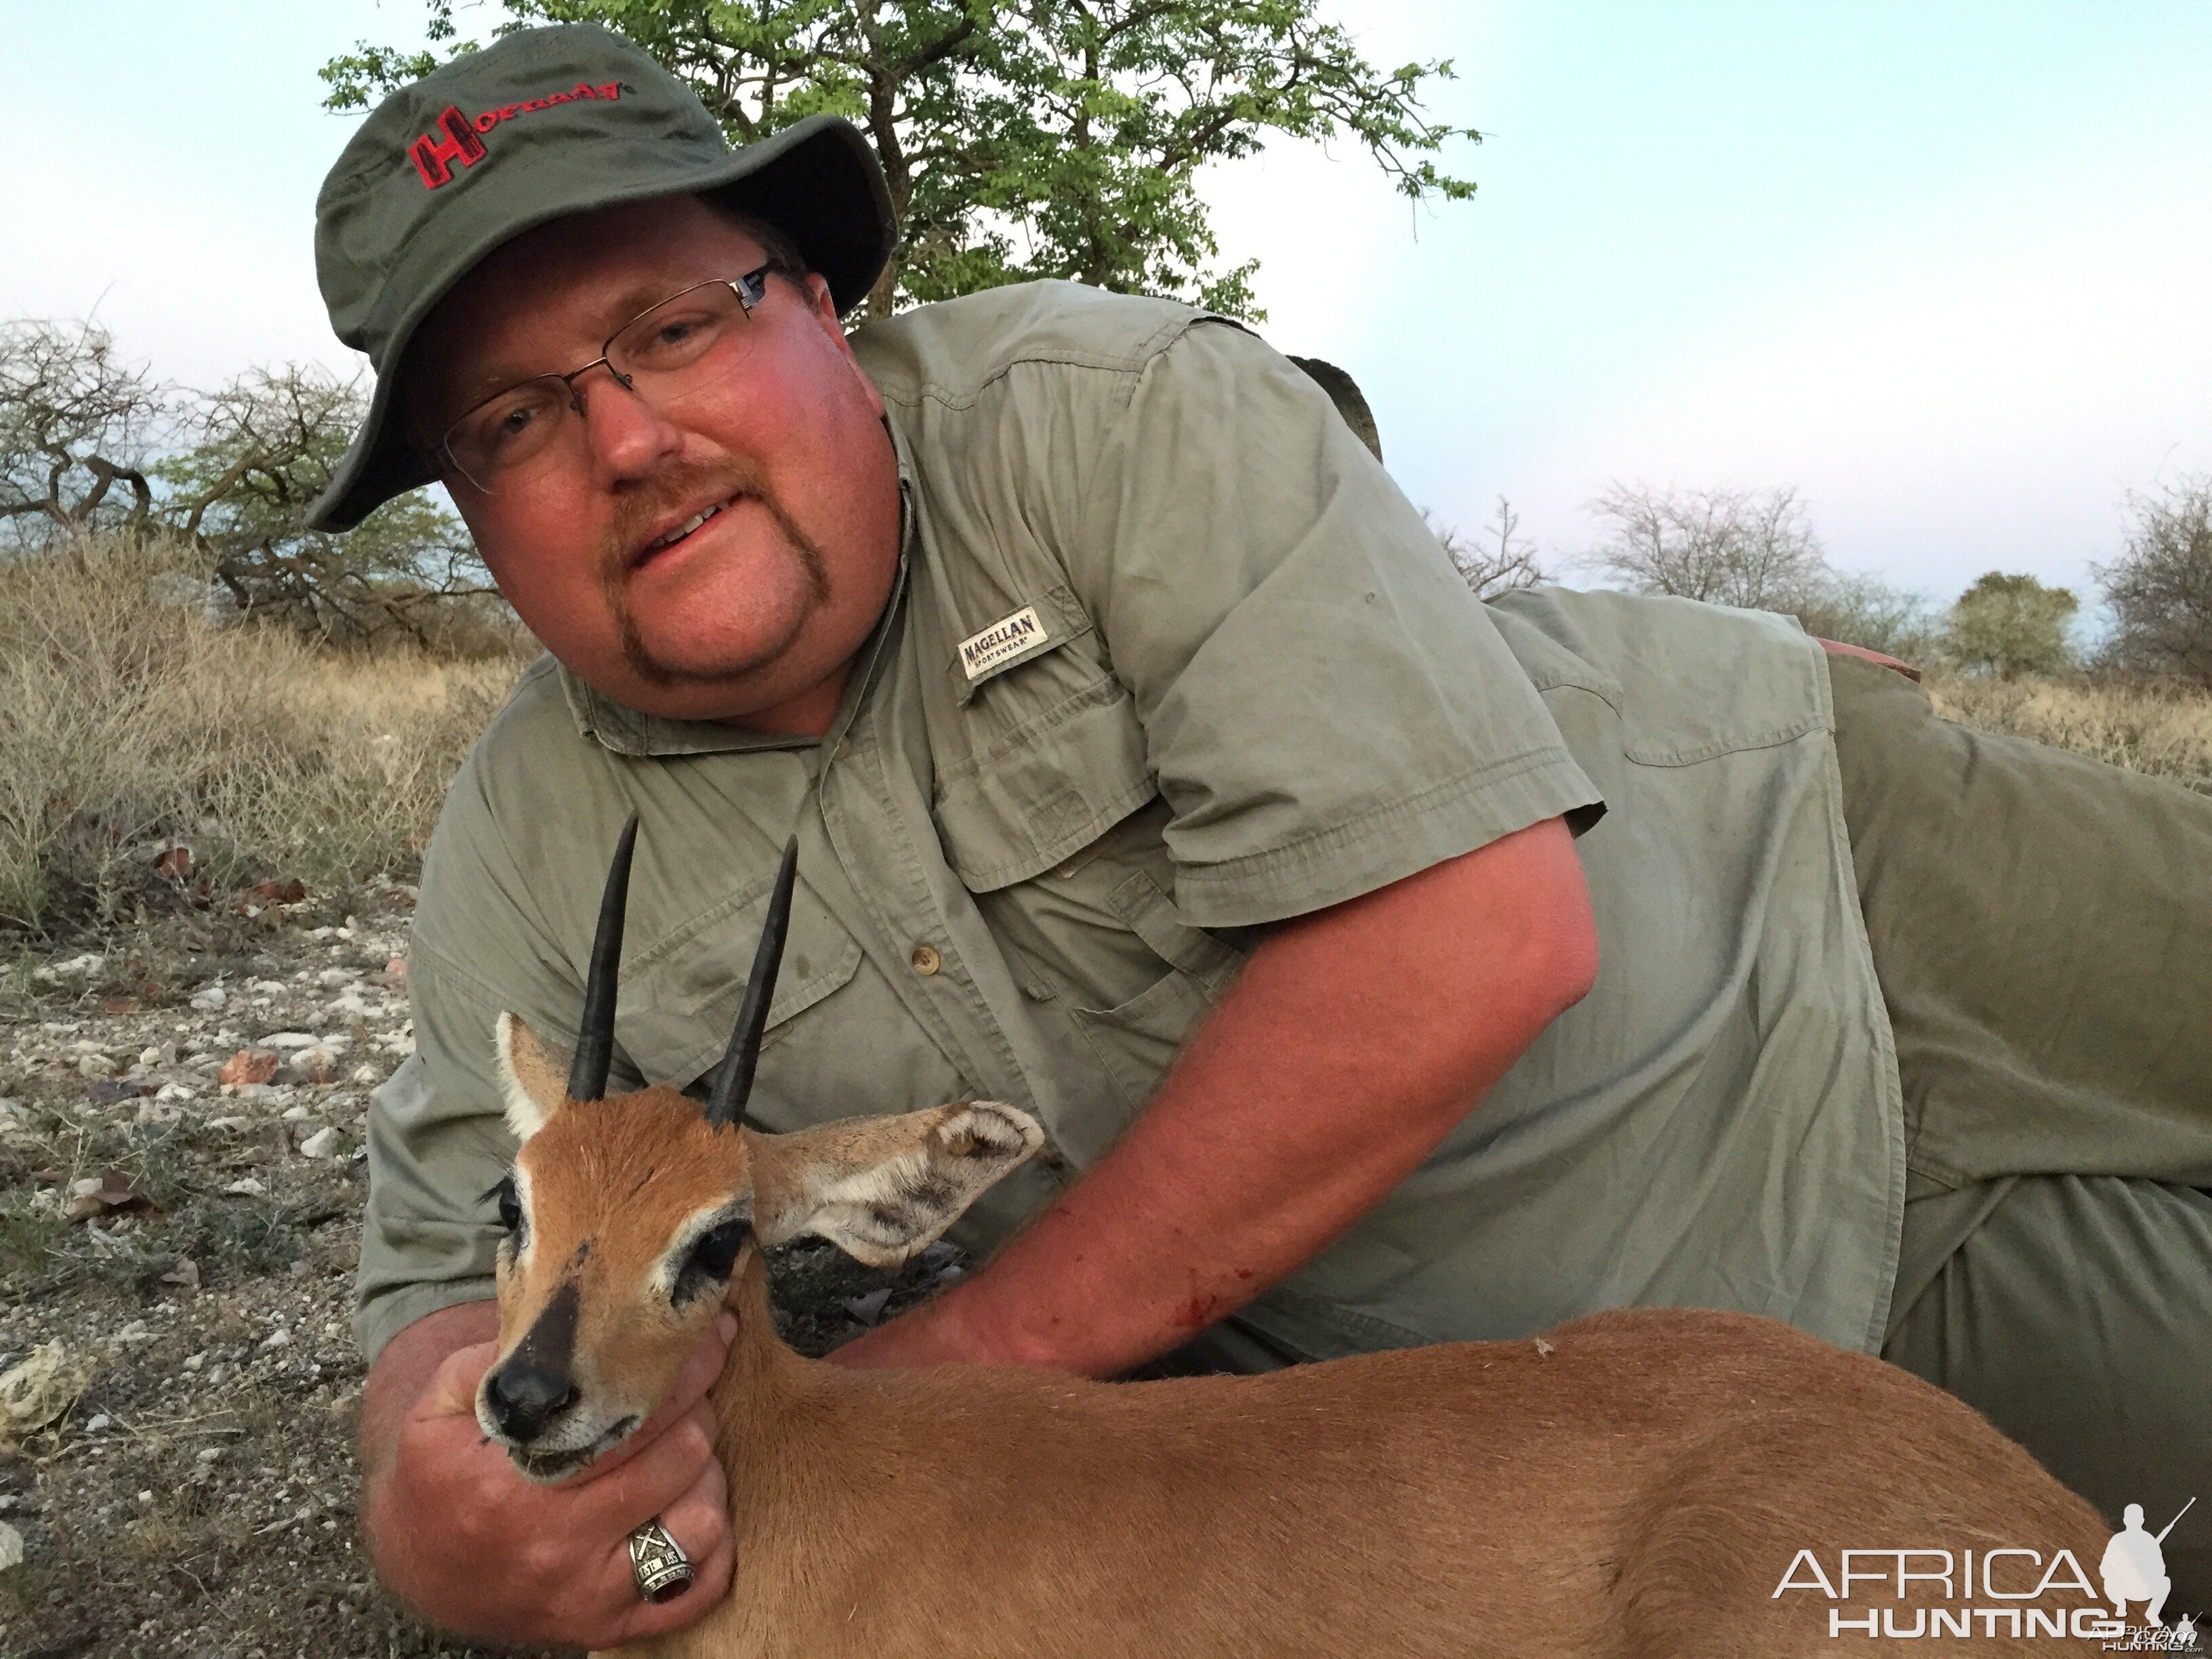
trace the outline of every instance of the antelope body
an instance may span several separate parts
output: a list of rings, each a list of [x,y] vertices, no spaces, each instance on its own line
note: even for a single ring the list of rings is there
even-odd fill
[[[1382,1352],[1260,1376],[1106,1384],[1018,1366],[857,1372],[795,1355],[773,1333],[759,1245],[813,1232],[879,1266],[918,1252],[1042,1139],[1024,1114],[980,1102],[770,1137],[737,1125],[730,1085],[749,1071],[775,957],[769,939],[708,1111],[666,1085],[611,1098],[574,1067],[568,1083],[520,1022],[501,1018],[499,1047],[520,1151],[500,1275],[501,1358],[485,1375],[478,1416],[526,1474],[555,1479],[611,1449],[653,1410],[720,1306],[740,1325],[714,1395],[738,1565],[730,1597],[689,1630],[630,1651],[700,1659],[1278,1655],[1746,1656],[1837,1653],[1826,1598],[1775,1592],[1801,1549],[1834,1566],[1840,1551],[2021,1549],[2096,1561],[2110,1531],[2090,1508],[1968,1407],[1901,1370],[1752,1316],[1667,1309],[1601,1313],[1534,1340]],[[1859,1589],[1847,1614],[1892,1608],[1899,1639],[1852,1632],[1842,1652],[1926,1652],[1906,1632],[1937,1586],[1915,1581],[1910,1600]],[[1984,1654],[2095,1650],[2095,1640],[2011,1639],[2000,1626],[1971,1644]]]

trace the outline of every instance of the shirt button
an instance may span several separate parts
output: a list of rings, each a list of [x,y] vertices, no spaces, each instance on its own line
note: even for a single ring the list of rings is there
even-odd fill
[[[915,971],[924,976],[933,975],[939,970],[942,962],[939,952],[930,945],[921,944],[915,946],[910,954],[910,963]]]

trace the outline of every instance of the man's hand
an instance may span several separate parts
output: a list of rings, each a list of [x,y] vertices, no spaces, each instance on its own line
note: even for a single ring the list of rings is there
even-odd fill
[[[726,1312],[685,1366],[669,1399],[626,1443],[573,1479],[551,1486],[526,1481],[476,1422],[476,1389],[497,1353],[494,1304],[477,1302],[431,1315],[403,1330],[377,1358],[364,1401],[362,1440],[367,1489],[362,1510],[374,1561],[389,1588],[428,1620],[463,1634],[507,1643],[607,1649],[674,1631],[699,1619],[726,1593],[733,1565],[724,1473],[714,1455],[714,1419],[705,1395],[720,1372],[737,1322]],[[628,1555],[627,1534],[656,1516],[693,1561],[698,1576],[684,1594],[656,1607],[639,1597]]]

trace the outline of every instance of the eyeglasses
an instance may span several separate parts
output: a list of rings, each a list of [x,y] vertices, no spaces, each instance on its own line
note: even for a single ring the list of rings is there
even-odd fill
[[[577,380],[603,365],[617,385],[664,410],[725,377],[742,359],[750,343],[749,314],[764,298],[771,264],[738,277],[697,283],[639,313],[605,341],[600,356],[570,373],[542,374],[512,386],[477,404],[452,423],[430,453],[439,471],[449,468],[485,495],[523,483],[560,457],[580,430],[586,406]]]

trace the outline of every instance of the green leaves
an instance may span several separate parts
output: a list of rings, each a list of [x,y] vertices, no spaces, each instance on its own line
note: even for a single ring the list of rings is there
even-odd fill
[[[1316,0],[501,0],[508,29],[545,22],[595,22],[629,37],[695,88],[735,144],[750,142],[817,112],[844,114],[867,132],[883,163],[902,229],[892,266],[867,301],[867,315],[1016,281],[1052,276],[1188,300],[1236,316],[1257,319],[1250,262],[1224,269],[1194,179],[1205,165],[1255,155],[1270,136],[1355,138],[1408,198],[1467,199],[1476,188],[1438,161],[1454,141],[1480,142],[1479,132],[1430,119],[1421,100],[1431,82],[1451,77],[1449,61],[1413,62],[1386,70],[1366,63],[1348,32],[1315,16]],[[434,53],[362,46],[323,68],[331,109],[358,107],[434,65]],[[427,36],[459,52],[448,0],[429,0]]]

